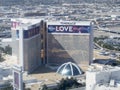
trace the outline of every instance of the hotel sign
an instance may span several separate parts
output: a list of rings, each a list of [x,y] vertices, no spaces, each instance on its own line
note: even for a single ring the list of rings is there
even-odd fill
[[[14,66],[13,66],[12,70],[13,68],[13,87],[14,89],[12,90],[23,90],[23,86],[22,73],[22,67],[16,65]]]
[[[90,33],[91,27],[90,26],[86,26],[72,25],[48,25],[48,33]]]

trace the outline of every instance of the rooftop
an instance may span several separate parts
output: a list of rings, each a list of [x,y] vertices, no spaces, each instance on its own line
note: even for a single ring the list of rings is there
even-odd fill
[[[114,67],[107,65],[96,64],[92,64],[91,67],[90,65],[87,71],[90,72],[108,72],[112,71],[110,72],[115,71],[119,71],[120,69],[120,67],[116,66],[117,67]]]
[[[18,30],[16,29],[21,29],[21,27],[25,30],[29,29],[35,26],[39,26],[40,24],[41,19],[34,19],[20,18],[13,18],[11,19],[12,23],[12,28]]]

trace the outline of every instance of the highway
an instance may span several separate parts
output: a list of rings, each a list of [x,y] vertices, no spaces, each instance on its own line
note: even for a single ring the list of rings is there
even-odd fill
[[[98,30],[100,30],[111,33],[120,34],[120,31],[118,29],[117,31],[108,29],[109,28],[101,28]]]

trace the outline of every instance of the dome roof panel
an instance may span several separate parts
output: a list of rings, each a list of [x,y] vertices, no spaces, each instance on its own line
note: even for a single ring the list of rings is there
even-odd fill
[[[63,64],[58,68],[57,73],[58,73],[62,75],[69,76],[81,75],[83,72],[76,64],[71,62],[68,62]]]

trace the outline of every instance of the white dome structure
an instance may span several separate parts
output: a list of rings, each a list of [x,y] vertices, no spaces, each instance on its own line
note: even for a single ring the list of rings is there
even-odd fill
[[[58,68],[57,73],[58,73],[65,76],[74,76],[83,74],[83,72],[76,64],[71,62],[68,62],[63,64]]]

